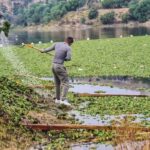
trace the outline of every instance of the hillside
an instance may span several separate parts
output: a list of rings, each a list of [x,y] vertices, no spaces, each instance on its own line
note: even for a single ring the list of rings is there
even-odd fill
[[[68,24],[76,25],[81,23],[82,18],[85,18],[85,24],[88,25],[96,25],[98,23],[99,25],[99,19],[94,19],[90,20],[88,17],[89,11],[88,7],[87,9],[82,10],[74,12],[70,12],[65,15],[59,22],[59,25]],[[108,13],[113,12],[111,11],[115,12],[115,18],[116,22],[121,22],[121,16],[126,13],[128,13],[129,9],[130,8],[120,8],[116,9],[98,9],[98,14],[99,14],[97,18],[100,18],[100,16],[105,14]]]
[[[126,0],[128,1],[122,0],[115,0],[111,1],[105,0],[101,1],[95,0],[43,0],[31,0],[33,1],[26,0],[20,1],[22,0],[11,0],[13,1],[8,0],[4,1],[5,0],[0,0],[1,5],[0,6],[0,10],[3,14],[4,18],[11,22],[12,26],[16,27],[17,26],[41,26],[51,25],[54,21],[58,25],[83,25],[81,26],[88,25],[93,25],[126,23],[131,22],[129,21],[136,22],[144,22],[149,21],[150,17],[149,11],[150,9],[150,0]]]
[[[46,2],[46,0],[30,0],[32,1],[28,0],[0,0],[1,7],[4,6],[12,15],[14,7],[18,6],[16,7],[23,6],[27,6],[35,3],[42,2]]]

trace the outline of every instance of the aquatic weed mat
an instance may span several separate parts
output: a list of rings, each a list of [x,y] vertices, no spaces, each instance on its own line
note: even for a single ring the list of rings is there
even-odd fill
[[[3,149],[11,147],[19,149],[23,149],[30,144],[33,139],[40,137],[42,135],[35,132],[31,132],[23,127],[20,123],[20,122],[26,115],[30,110],[34,110],[36,106],[36,101],[37,103],[39,99],[39,95],[33,91],[33,89],[27,87],[18,82],[7,77],[0,77],[0,140],[0,145]]]
[[[150,97],[126,97],[122,96],[114,97],[115,96],[109,97],[101,97],[97,98],[91,97],[74,97],[73,94],[70,94],[70,101],[76,105],[76,106],[80,106],[81,103],[85,102],[89,102],[86,107],[82,108],[80,108],[80,111],[88,114],[95,115],[113,115],[130,114],[142,114],[146,116],[146,117],[150,117],[150,108],[149,110],[150,104]]]
[[[67,62],[66,65],[70,66],[68,68],[70,76],[119,76],[117,75],[124,76],[149,77],[150,67],[150,63],[149,59],[150,55],[149,51],[150,47],[149,39],[150,41],[150,36],[141,36],[137,37],[132,37],[108,39],[104,39],[84,41],[78,41],[74,43],[72,49],[73,56],[71,62]],[[18,46],[12,46],[11,48],[15,53],[27,69],[32,73],[41,77],[46,76],[52,75],[52,74],[49,68],[51,62],[53,58],[48,55],[39,53],[38,51],[30,49],[25,47],[21,48]],[[42,48],[48,47],[52,44],[47,43],[43,44],[36,44],[35,47]],[[7,64],[5,59],[1,64],[7,68]],[[0,68],[1,74],[5,73],[2,68]],[[7,71],[11,72],[10,69]]]

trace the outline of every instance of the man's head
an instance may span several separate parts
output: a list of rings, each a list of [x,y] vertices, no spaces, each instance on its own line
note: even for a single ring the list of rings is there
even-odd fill
[[[74,41],[73,37],[67,37],[65,41],[67,43],[69,44],[67,45],[72,45]]]

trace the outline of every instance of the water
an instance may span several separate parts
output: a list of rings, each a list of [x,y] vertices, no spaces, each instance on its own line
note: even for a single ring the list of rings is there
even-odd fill
[[[146,90],[150,89],[150,79],[148,78],[136,78],[132,77],[118,76],[104,76],[102,77],[80,77],[72,78],[70,79],[72,83],[80,83],[85,84],[87,83],[91,85],[93,84],[100,85],[109,85],[122,88],[131,89],[139,89],[143,88],[144,89],[148,89]]]
[[[85,84],[71,84],[72,87],[68,90],[75,93],[86,93],[93,94],[100,91],[100,92],[102,91],[103,93],[110,94],[118,94],[127,95],[125,94],[130,95],[139,95],[143,94],[143,92],[137,91],[136,90],[122,89],[116,87],[102,86],[93,85]]]
[[[112,145],[102,144],[87,143],[83,143],[81,144],[74,144],[71,146],[71,150],[114,150],[114,147]]]
[[[118,144],[119,145],[114,146],[110,144],[106,144],[98,143],[99,144],[89,142],[85,143],[72,144],[70,148],[70,150],[149,150],[150,141],[126,141],[126,142]],[[48,148],[46,146],[38,145],[37,146],[29,148],[29,150],[43,150]]]
[[[145,35],[149,35],[150,33],[150,28],[146,27],[104,27],[102,28],[98,27],[95,27],[86,29],[81,29],[75,28],[77,29],[72,29],[69,31],[48,31],[44,32],[40,31],[34,31],[30,32],[26,31],[10,31],[9,38],[11,42],[17,44],[21,44],[22,42],[26,43],[30,43],[32,42],[37,43],[40,41],[45,42],[49,42],[52,40],[56,42],[57,41],[62,41],[68,36],[73,36],[75,39],[80,40],[89,38],[92,39],[96,39],[111,38],[123,36],[124,37],[132,35],[134,36]]]
[[[134,141],[126,141],[128,142],[121,143],[116,146],[115,146],[108,144],[102,144],[86,143],[76,144],[72,145],[71,150],[149,150],[150,146],[149,148],[150,145],[149,144],[150,141],[138,141],[140,142]]]
[[[120,78],[109,79],[109,77],[105,79],[104,78],[100,78],[96,77],[90,78],[86,77],[84,78],[80,77],[82,78],[70,78],[70,86],[69,91],[75,93],[86,93],[93,94],[99,92],[105,93],[108,94],[114,94],[131,95],[150,95],[150,92],[145,90],[147,90],[150,89],[150,83],[144,83],[145,79],[144,82],[142,79],[140,80],[133,79],[129,78],[129,79],[127,78],[123,80],[122,78],[118,79]],[[43,80],[48,80],[53,81],[53,78],[43,77],[44,78],[39,78]],[[111,86],[107,86],[101,85],[100,84],[111,84]],[[143,88],[142,92],[141,90],[140,92],[139,88]],[[94,84],[98,84],[99,85],[92,85]]]
[[[111,125],[111,122],[114,121],[118,121],[123,120],[127,117],[135,117],[134,121],[131,122],[135,123],[139,123],[143,121],[150,121],[150,116],[149,118],[145,118],[144,115],[140,114],[132,114],[128,115],[130,114],[126,115],[128,114],[116,115],[105,115],[102,117],[99,115],[93,116],[85,114],[80,113],[79,111],[73,110],[67,113],[71,116],[74,116],[76,120],[77,120],[83,124],[86,125],[99,125],[104,126]]]

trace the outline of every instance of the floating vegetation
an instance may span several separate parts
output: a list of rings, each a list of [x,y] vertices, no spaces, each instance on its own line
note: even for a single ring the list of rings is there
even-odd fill
[[[23,146],[22,149],[23,149],[31,143],[33,137],[39,137],[34,135],[36,135],[37,134],[32,134],[23,127],[20,123],[21,119],[23,119],[30,110],[34,109],[39,98],[38,94],[35,93],[32,89],[27,87],[23,85],[18,81],[13,80],[6,77],[0,77],[0,144],[1,148],[6,147],[11,147],[11,144],[14,144],[14,148],[20,147]]]
[[[100,115],[106,115],[104,114],[111,115],[130,114],[143,114],[147,116],[148,117],[150,117],[150,113],[149,109],[150,105],[150,97],[144,97],[146,98],[138,97],[102,97],[96,98],[92,97],[76,98],[71,97],[71,101],[76,104],[78,104],[81,102],[88,101],[91,103],[88,103],[87,107],[83,108],[82,107],[82,111],[88,114],[95,115],[99,114]]]
[[[150,42],[149,44],[150,36],[142,36],[138,37],[129,38],[131,37],[123,38],[117,38],[109,40],[107,39],[79,41],[73,44],[73,49],[72,53],[73,53],[72,61],[67,63],[68,66],[73,66],[68,68],[70,76],[119,76],[117,75],[124,76],[145,77],[149,77],[150,67],[150,60],[149,62],[150,55],[149,51],[150,47]],[[21,48],[17,46],[12,46],[11,48],[13,52],[15,52],[19,58],[30,72],[36,75],[47,76],[52,75],[49,69],[50,64],[52,57],[48,55],[44,54],[26,47]],[[46,44],[40,44],[34,45],[39,48],[44,48],[50,46],[50,42]],[[82,68],[82,71],[77,71],[77,68]],[[6,66],[7,67],[5,62],[1,62]],[[143,48],[144,43],[147,45]],[[0,70],[1,73],[1,67]],[[1,47],[0,50],[1,52]]]

